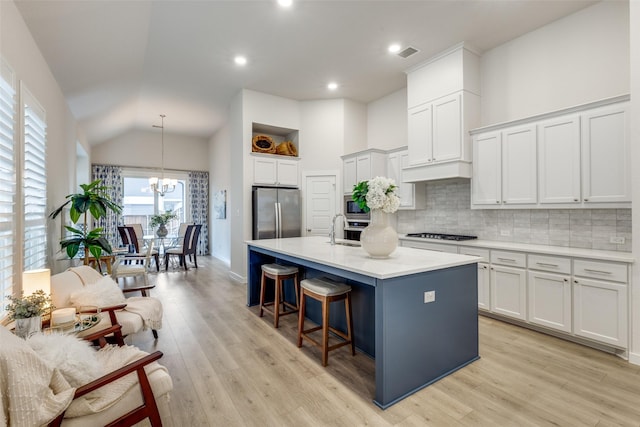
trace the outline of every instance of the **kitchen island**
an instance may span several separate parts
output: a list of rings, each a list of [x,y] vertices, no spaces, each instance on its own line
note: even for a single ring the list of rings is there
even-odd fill
[[[302,278],[327,276],[339,279],[351,285],[355,344],[359,351],[375,358],[375,391],[374,402],[383,409],[430,384],[478,359],[477,263],[481,258],[469,256],[400,247],[387,259],[371,259],[362,248],[343,245],[330,245],[326,236],[307,237],[248,241],[248,275],[247,304],[251,306],[259,303],[261,264],[274,262],[301,267]],[[331,325],[344,329],[344,316],[340,316],[341,310],[332,309]],[[307,316],[317,324],[320,320],[320,309],[309,302]]]

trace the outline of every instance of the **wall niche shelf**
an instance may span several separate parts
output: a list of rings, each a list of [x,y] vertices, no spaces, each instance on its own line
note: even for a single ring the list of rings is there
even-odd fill
[[[299,130],[258,123],[252,123],[252,154],[258,154],[273,155],[297,158],[299,155]],[[264,136],[267,138],[260,138]]]

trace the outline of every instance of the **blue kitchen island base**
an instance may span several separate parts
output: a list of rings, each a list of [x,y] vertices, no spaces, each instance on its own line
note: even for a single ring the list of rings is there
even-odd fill
[[[374,403],[384,409],[413,393],[478,359],[477,266],[475,262],[384,278],[359,271],[346,265],[342,267],[333,260],[326,264],[313,257],[305,257],[304,253],[269,247],[268,241],[248,241],[248,276],[247,305],[258,305],[260,282],[260,266],[264,263],[277,262],[301,267],[302,277],[331,276],[341,279],[352,286],[355,343],[358,350],[375,357],[375,390]],[[319,309],[312,308],[306,313],[312,321],[319,323]],[[406,250],[425,253],[430,252],[409,248],[398,248],[396,256],[401,257]],[[343,330],[344,319],[338,316],[331,322]],[[394,262],[390,259],[377,262]],[[357,251],[361,248],[348,248]]]

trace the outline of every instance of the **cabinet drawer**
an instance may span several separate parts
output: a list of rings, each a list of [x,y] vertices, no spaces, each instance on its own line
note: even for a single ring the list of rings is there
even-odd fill
[[[459,250],[459,254],[466,255],[482,257],[483,258],[482,262],[489,262],[490,259],[489,250],[487,249],[471,247],[460,247]]]
[[[405,240],[400,244],[404,247],[409,247],[413,248],[430,250],[435,251],[453,253],[458,253],[457,246],[453,245],[424,242],[411,241]]]
[[[570,259],[552,256],[529,254],[528,257],[528,265],[530,269],[567,274],[571,274],[571,264]]]
[[[517,267],[526,268],[526,254],[517,252],[501,251],[496,251],[492,250],[491,252],[490,259],[492,264],[504,265],[509,266]]]
[[[579,276],[603,280],[607,280],[626,283],[628,281],[626,264],[607,262],[576,259],[574,261],[574,275]]]

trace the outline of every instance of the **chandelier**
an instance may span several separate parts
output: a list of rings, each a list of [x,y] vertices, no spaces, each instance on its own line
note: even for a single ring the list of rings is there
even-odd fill
[[[157,193],[162,197],[167,193],[173,192],[175,190],[177,183],[177,179],[168,179],[164,177],[164,119],[166,115],[162,114],[160,115],[162,122],[161,126],[156,125],[152,125],[152,127],[161,129],[161,140],[162,144],[161,151],[161,178],[153,177],[149,178],[149,185],[152,192]]]

